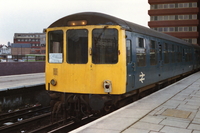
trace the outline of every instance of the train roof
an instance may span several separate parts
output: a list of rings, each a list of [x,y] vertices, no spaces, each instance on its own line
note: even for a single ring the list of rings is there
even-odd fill
[[[68,25],[66,24],[70,21],[74,21],[85,20],[87,21],[87,25],[119,25],[126,29],[127,30],[143,34],[160,38],[183,44],[187,45],[192,46],[192,44],[186,42],[178,38],[162,33],[140,25],[124,20],[121,19],[116,17],[101,13],[93,12],[84,12],[82,13],[78,13],[67,16],[60,19],[51,24],[48,28],[59,27],[63,27]]]

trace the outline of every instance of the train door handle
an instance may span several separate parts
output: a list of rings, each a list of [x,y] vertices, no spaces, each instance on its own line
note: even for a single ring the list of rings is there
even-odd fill
[[[159,61],[159,67],[163,67],[163,61]]]
[[[136,66],[135,63],[132,63],[133,72],[134,71],[136,70]]]

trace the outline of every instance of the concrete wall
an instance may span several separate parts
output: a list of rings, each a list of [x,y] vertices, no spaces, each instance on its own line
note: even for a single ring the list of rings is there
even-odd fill
[[[0,76],[13,75],[22,74],[37,73],[45,72],[45,62],[0,62]]]

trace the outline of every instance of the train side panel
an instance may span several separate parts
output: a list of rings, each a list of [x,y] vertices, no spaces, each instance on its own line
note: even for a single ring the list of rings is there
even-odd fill
[[[193,47],[184,45],[167,40],[162,39],[133,32],[127,31],[126,30],[127,42],[126,46],[127,44],[128,46],[130,42],[131,44],[131,48],[129,45],[131,53],[129,53],[131,56],[131,60],[127,65],[127,77],[128,81],[127,86],[127,92],[129,92],[149,85],[158,83],[159,82],[188,72],[192,72],[194,69],[194,64],[197,64],[196,60],[194,63],[195,58],[193,52]]]

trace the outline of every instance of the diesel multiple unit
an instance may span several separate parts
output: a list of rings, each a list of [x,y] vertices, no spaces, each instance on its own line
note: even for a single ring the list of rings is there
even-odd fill
[[[166,82],[176,79],[182,76],[193,72],[199,70],[200,66],[200,47],[196,45],[191,44],[179,39],[141,26],[112,16],[104,14],[91,12],[85,12],[67,16],[56,21],[49,26],[46,30],[47,41],[46,44],[46,88],[49,92],[52,99],[54,99],[54,111],[58,113],[62,106],[70,115],[76,116],[85,115],[92,111],[99,111],[103,110],[108,111],[113,107],[119,105],[119,101],[123,101],[126,97],[130,96],[134,97],[150,88],[156,87],[159,83]]]

